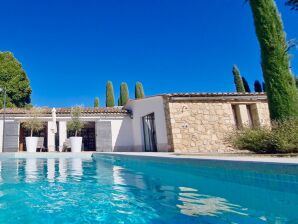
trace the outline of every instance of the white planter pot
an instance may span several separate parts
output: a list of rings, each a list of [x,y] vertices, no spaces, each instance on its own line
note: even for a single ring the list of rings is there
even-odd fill
[[[38,137],[26,137],[26,146],[27,152],[36,152],[38,140]]]
[[[72,152],[81,152],[82,142],[82,137],[70,137],[71,151]]]

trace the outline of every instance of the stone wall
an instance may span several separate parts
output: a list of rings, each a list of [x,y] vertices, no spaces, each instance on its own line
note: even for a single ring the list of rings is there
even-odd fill
[[[236,126],[231,102],[213,102],[203,101],[199,102],[195,101],[179,101],[173,102],[165,101],[165,111],[167,120],[169,144],[172,151],[183,153],[216,152],[230,152],[235,151],[226,143],[227,134],[231,132]],[[254,114],[253,118],[259,120],[253,122],[259,122],[260,125],[269,124],[269,114],[267,104],[266,102],[255,102],[255,111],[252,113],[257,113],[258,117]],[[240,104],[243,118],[241,122],[247,122],[248,117],[245,103]]]

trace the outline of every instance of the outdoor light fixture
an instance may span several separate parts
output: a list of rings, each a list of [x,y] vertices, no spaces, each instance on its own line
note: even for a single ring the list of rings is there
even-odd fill
[[[4,87],[0,87],[0,92],[4,93],[3,94],[3,131],[2,135],[3,133],[2,140],[2,152],[4,152],[5,135],[5,126],[6,110],[6,88]]]

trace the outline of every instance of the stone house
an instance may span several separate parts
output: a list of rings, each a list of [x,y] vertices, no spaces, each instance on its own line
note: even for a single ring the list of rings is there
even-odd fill
[[[270,125],[270,121],[266,95],[262,93],[175,93],[171,94],[163,94],[136,100],[131,100],[122,108],[83,108],[81,118],[84,122],[84,127],[81,134],[83,138],[84,151],[146,151],[188,153],[213,152],[229,152],[233,150],[225,142],[226,134],[236,128],[247,126],[253,127]],[[6,109],[5,130],[3,128],[3,117],[0,118],[0,153],[4,149],[4,152],[14,152],[26,150],[24,138],[28,135],[22,124],[27,117],[27,111],[23,109]],[[64,143],[72,133],[67,130],[67,123],[70,119],[70,108],[57,108],[57,122],[58,132],[54,134],[51,130],[52,125],[51,108],[47,108],[40,118],[44,123],[44,129],[37,134],[44,137],[44,146],[50,151],[61,151]],[[3,135],[4,137],[4,147],[3,147]],[[3,111],[0,112],[3,116]]]

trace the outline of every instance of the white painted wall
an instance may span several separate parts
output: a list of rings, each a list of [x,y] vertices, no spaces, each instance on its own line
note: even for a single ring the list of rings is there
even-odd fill
[[[48,121],[48,128],[47,126],[48,132],[48,137],[47,142],[48,140],[47,144],[48,142],[48,151],[51,152],[55,152],[55,135],[52,131],[53,122],[52,121]]]
[[[165,114],[163,100],[162,96],[154,96],[156,97],[144,98],[146,99],[135,100],[129,101],[125,108],[132,111],[133,114],[132,127],[134,146],[134,151],[142,151],[144,150],[142,117],[152,113],[154,113],[155,117],[156,134],[158,151],[164,152],[168,151],[168,147],[167,132]]]
[[[112,145],[113,151],[133,151],[134,142],[132,132],[132,119],[127,115],[98,115],[100,116],[84,117],[81,119],[84,121],[89,121],[93,122],[100,121],[111,121],[112,135]],[[68,117],[61,117],[57,116],[57,120],[59,123],[59,150],[62,151],[63,145],[67,137],[67,122],[72,118]],[[40,118],[48,123],[48,147],[49,151],[55,151],[55,135],[51,132],[52,122],[50,117],[42,117]],[[3,122],[4,121],[0,120],[0,153],[2,150],[2,138]],[[23,120],[25,117],[14,117],[15,120]]]
[[[67,137],[67,122],[65,121],[59,121],[59,151],[62,151],[63,147],[63,145]]]
[[[134,141],[133,143],[132,128],[132,120],[127,116],[125,116],[124,118],[111,120],[112,136],[112,145],[113,151],[132,151],[133,149]]]

